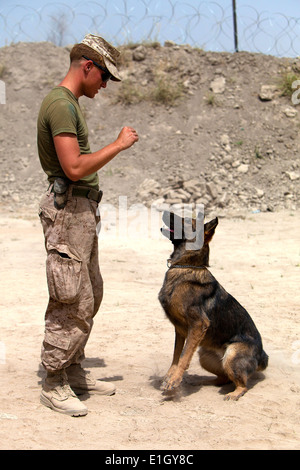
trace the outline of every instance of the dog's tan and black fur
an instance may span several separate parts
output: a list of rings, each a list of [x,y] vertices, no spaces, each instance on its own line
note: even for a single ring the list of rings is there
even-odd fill
[[[200,364],[203,368],[217,376],[215,383],[221,385],[233,381],[236,390],[227,394],[225,399],[238,400],[247,390],[247,380],[256,371],[265,369],[268,364],[268,355],[264,352],[260,334],[247,311],[221,286],[208,269],[209,257],[209,246],[219,219],[212,220],[204,225],[204,240],[202,248],[197,250],[187,250],[184,229],[187,223],[191,223],[194,234],[196,229],[196,219],[184,219],[172,213],[164,212],[163,221],[169,227],[161,229],[162,233],[171,240],[174,249],[170,259],[170,267],[166,273],[164,283],[159,294],[159,300],[167,316],[175,328],[175,343],[173,360],[171,366],[164,379],[162,387],[165,392],[175,390],[181,383],[184,371],[188,369],[195,350],[199,347]]]

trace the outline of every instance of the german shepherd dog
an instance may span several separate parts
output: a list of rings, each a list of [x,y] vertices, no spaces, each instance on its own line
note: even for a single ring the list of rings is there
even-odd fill
[[[268,366],[268,355],[264,352],[260,334],[247,311],[221,286],[208,269],[209,261],[209,245],[218,224],[218,217],[212,220],[204,225],[203,245],[200,249],[188,250],[184,227],[191,223],[192,233],[196,234],[196,219],[182,218],[171,212],[165,211],[163,215],[163,221],[167,228],[161,228],[161,233],[171,240],[173,247],[173,252],[169,260],[169,268],[165,276],[164,282],[159,294],[159,300],[167,316],[175,328],[175,344],[172,364],[163,380],[162,387],[164,393],[175,391],[180,384],[184,373],[188,368],[194,353],[199,346],[200,365],[206,370],[216,375],[215,384],[220,386],[232,381],[235,386],[235,390],[225,396],[225,400],[237,400],[247,392],[247,379],[256,371],[263,371]]]

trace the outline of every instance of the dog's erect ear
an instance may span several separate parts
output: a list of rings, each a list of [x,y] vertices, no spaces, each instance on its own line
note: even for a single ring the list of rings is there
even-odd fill
[[[170,227],[171,223],[172,223],[171,220],[171,213],[168,211],[164,211],[162,216],[162,220],[163,222],[166,226]]]
[[[203,233],[204,219],[204,209],[203,207],[203,211],[199,211],[197,215],[197,217],[192,219],[192,228],[194,232],[197,231],[197,232],[202,231]]]
[[[204,240],[204,208],[198,212],[197,218],[190,219],[188,218],[184,219],[184,230],[186,241],[186,250],[199,250],[202,248]]]
[[[168,228],[161,228],[161,233],[173,242],[177,243],[182,241],[183,237],[183,219],[179,216],[171,212],[165,211],[164,212],[162,218],[163,221]]]
[[[218,219],[216,216],[216,218],[212,220],[204,225],[204,241],[205,243],[209,243],[214,235],[215,229],[217,227],[218,223]]]

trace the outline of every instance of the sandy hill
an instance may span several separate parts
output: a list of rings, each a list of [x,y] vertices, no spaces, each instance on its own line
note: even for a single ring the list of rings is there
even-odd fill
[[[123,125],[133,125],[137,130],[141,139],[137,145],[118,156],[99,173],[105,196],[102,201],[116,203],[120,195],[127,196],[129,203],[140,202],[146,205],[178,202],[195,203],[202,201],[208,210],[215,209],[219,213],[238,210],[257,211],[295,210],[299,206],[300,176],[299,143],[299,112],[289,96],[282,96],[281,78],[300,72],[300,61],[242,52],[236,54],[207,52],[189,47],[168,43],[163,45],[139,45],[123,48],[122,61],[123,83],[112,83],[93,100],[79,99],[88,123],[92,150],[98,149],[116,138]],[[15,205],[35,207],[47,183],[39,164],[36,146],[36,119],[42,99],[51,88],[60,82],[67,70],[69,49],[58,47],[51,43],[20,43],[0,48],[0,74],[6,86],[6,104],[0,104],[0,166],[1,181],[0,204],[12,210]]]

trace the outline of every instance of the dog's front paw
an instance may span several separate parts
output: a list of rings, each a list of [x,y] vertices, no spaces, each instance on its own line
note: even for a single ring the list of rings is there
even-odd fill
[[[181,377],[167,376],[164,379],[161,387],[164,392],[174,391],[174,390],[178,388],[180,384],[182,379]]]

